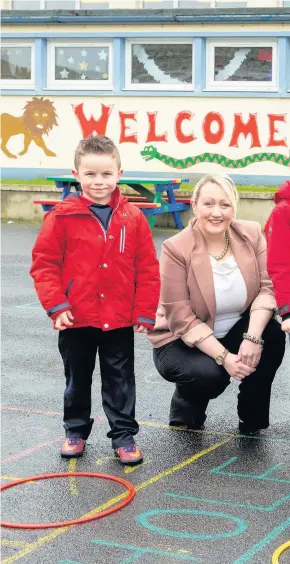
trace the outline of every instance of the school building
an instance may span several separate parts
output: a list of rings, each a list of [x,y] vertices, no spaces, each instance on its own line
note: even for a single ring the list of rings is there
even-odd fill
[[[1,86],[2,90],[2,139],[1,150],[3,178],[44,178],[54,173],[65,174],[72,170],[74,148],[80,139],[94,133],[111,137],[119,146],[124,170],[129,174],[176,176],[184,175],[194,180],[206,173],[228,173],[240,184],[277,185],[290,176],[290,0],[161,0],[152,2],[148,0],[101,1],[77,0],[2,0]]]

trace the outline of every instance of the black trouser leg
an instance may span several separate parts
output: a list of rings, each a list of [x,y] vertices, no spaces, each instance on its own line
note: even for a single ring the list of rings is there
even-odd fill
[[[116,448],[134,443],[133,436],[138,433],[139,427],[135,419],[135,411],[136,393],[134,369],[134,335],[132,327],[127,327],[106,332],[102,332],[99,350],[99,354],[102,383],[102,397],[103,407],[111,429],[107,436],[112,439],[112,447]]]
[[[276,372],[282,362],[285,350],[285,336],[281,329],[280,325],[275,319],[271,319],[267,325],[263,333],[264,345],[260,361],[255,371],[244,379],[239,386],[238,403],[238,411],[239,419],[244,422],[246,426],[253,429],[257,428],[267,428],[269,425],[269,419],[271,388]],[[223,343],[232,353],[237,354],[241,343],[243,339],[243,333],[247,332],[249,323],[249,314],[247,311],[242,317],[222,340]]]
[[[218,366],[212,358],[195,348],[191,348],[185,345],[182,340],[177,340],[164,346],[154,350],[153,355],[156,368],[163,378],[170,382],[174,382],[176,386],[172,399],[170,411],[170,423],[175,424],[186,425],[190,427],[200,426],[205,421],[206,417],[205,413],[209,400],[216,397],[222,393],[228,385],[230,380],[229,376],[222,366]]]
[[[239,419],[245,423],[247,427],[254,429],[266,429],[269,425],[270,401],[272,384],[277,371],[282,362],[285,350],[285,335],[281,329],[280,325],[276,320],[271,319],[265,329],[262,336],[264,341],[264,345],[260,361],[255,371],[243,380],[239,386],[238,403],[238,411]]]
[[[197,349],[187,347],[180,339],[154,350],[154,360],[156,368],[163,378],[177,385],[172,399],[170,416],[184,424],[188,424],[188,419],[193,423],[200,423],[202,415],[210,399],[218,397],[225,389],[229,383],[230,377],[224,368],[216,364],[214,360]],[[250,427],[265,428],[269,425],[269,415],[271,386],[277,370],[283,359],[285,347],[285,336],[281,330],[280,325],[276,320],[271,319],[262,335],[265,342],[260,362],[255,372],[246,377],[240,384],[240,392],[238,398],[238,414],[240,419]],[[243,333],[247,331],[249,323],[249,314],[247,311],[221,341],[224,346],[232,353],[237,354],[243,338]]]
[[[66,388],[64,394],[64,426],[67,437],[78,437],[86,440],[91,432],[92,425],[94,420],[90,417],[91,413],[91,391],[92,377],[95,366],[96,355],[98,346],[98,340],[102,330],[91,327],[86,327],[82,328],[69,329],[59,332],[59,350],[63,359],[65,372],[66,384]]]

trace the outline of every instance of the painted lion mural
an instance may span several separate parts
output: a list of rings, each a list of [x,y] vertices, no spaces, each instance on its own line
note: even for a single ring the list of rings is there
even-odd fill
[[[9,151],[7,144],[12,136],[24,134],[24,148],[18,155],[24,155],[27,151],[31,142],[34,141],[36,145],[42,149],[47,156],[52,157],[57,155],[54,152],[48,149],[42,136],[47,135],[54,126],[58,126],[57,119],[57,114],[52,102],[48,99],[34,97],[26,103],[22,116],[16,117],[10,114],[6,113],[1,114],[1,149],[5,155],[13,159],[18,157]]]

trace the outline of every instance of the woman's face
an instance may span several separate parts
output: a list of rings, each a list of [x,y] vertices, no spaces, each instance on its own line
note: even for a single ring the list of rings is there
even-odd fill
[[[208,181],[200,190],[198,199],[196,203],[193,203],[193,209],[197,216],[201,230],[206,234],[210,235],[219,234],[223,234],[227,229],[234,217],[234,210],[230,201],[226,194],[221,187],[216,184]]]

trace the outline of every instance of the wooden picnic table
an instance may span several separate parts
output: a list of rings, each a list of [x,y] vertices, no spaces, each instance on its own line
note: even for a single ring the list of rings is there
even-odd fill
[[[138,176],[134,177],[122,176],[118,183],[120,186],[125,185],[137,191],[149,203],[154,204],[154,206],[143,206],[141,202],[137,205],[148,218],[151,229],[155,224],[158,215],[166,213],[172,213],[176,228],[182,229],[183,226],[179,212],[184,211],[189,209],[189,203],[178,202],[175,197],[174,191],[180,187],[181,183],[188,182],[190,179],[155,177],[151,178]],[[49,176],[46,180],[53,180],[57,188],[62,189],[61,199],[65,199],[71,192],[71,188],[80,189],[80,185],[73,175],[62,175],[60,176]],[[162,198],[165,191],[167,195],[167,199]],[[154,186],[154,191],[150,190],[148,186]],[[49,210],[47,205],[45,211]],[[52,203],[49,208],[53,207]]]

